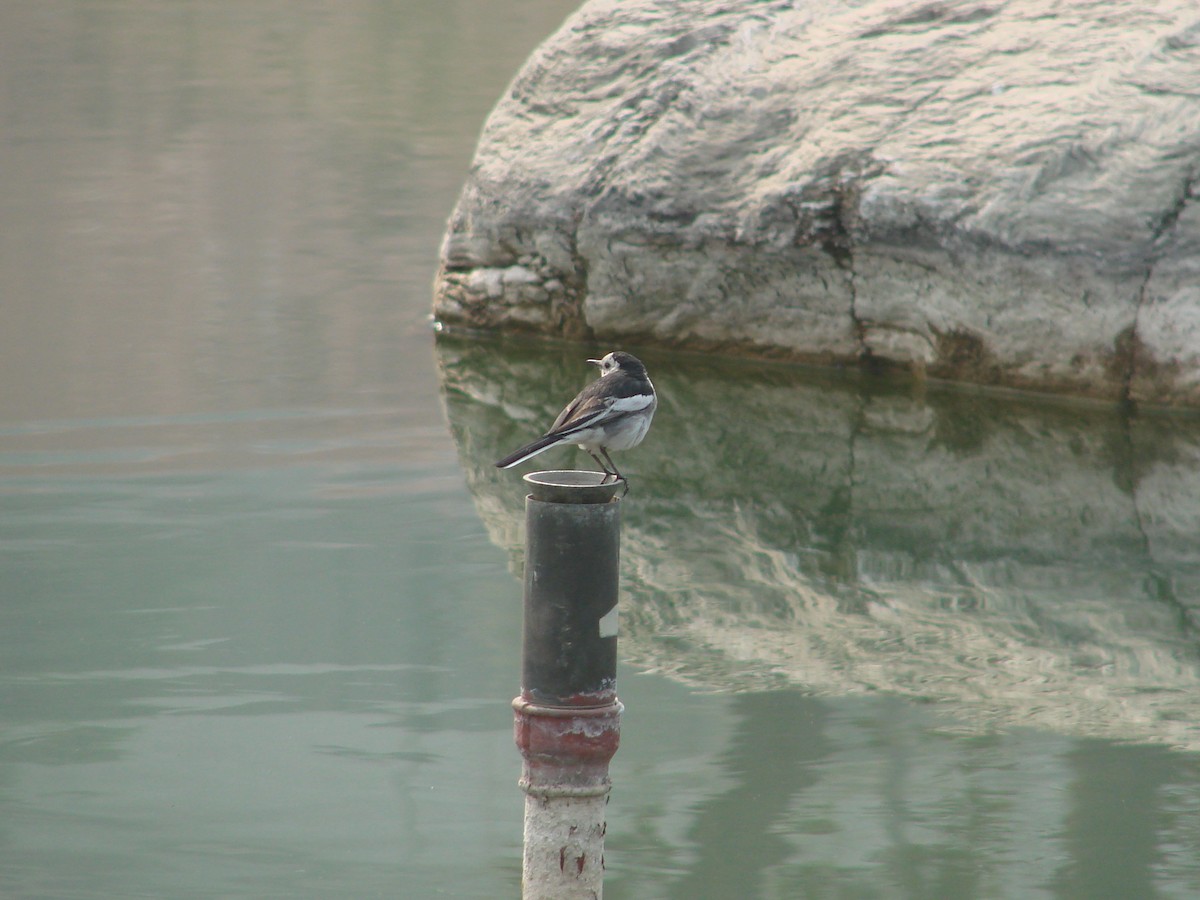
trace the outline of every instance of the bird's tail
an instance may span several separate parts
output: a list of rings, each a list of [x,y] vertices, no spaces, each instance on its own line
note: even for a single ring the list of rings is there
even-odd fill
[[[547,450],[566,442],[570,440],[559,434],[544,436],[522,447],[511,454],[495,462],[496,467],[505,469],[510,468]]]

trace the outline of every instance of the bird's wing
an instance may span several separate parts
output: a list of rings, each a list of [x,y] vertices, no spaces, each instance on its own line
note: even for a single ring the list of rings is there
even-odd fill
[[[596,426],[615,422],[626,417],[638,414],[655,403],[654,395],[639,394],[626,397],[613,396],[595,397],[583,402],[571,412],[560,416],[555,425],[547,432],[547,436],[552,435],[566,437]]]
[[[588,427],[604,417],[613,406],[613,397],[602,395],[600,379],[586,386],[560,413],[546,434],[569,432]]]

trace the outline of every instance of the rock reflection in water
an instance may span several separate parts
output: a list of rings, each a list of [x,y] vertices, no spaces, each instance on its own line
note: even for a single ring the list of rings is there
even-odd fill
[[[1200,423],[1186,418],[1124,417],[1112,410],[942,389],[874,388],[828,373],[646,353],[662,403],[653,433],[627,460],[633,490],[624,509],[622,655],[632,662],[708,688],[737,690],[785,684],[827,694],[883,692],[939,703],[966,730],[1026,724],[1072,734],[1148,740],[1200,749],[1200,658],[1196,644],[1200,592]],[[477,506],[493,540],[521,564],[520,477],[493,468],[497,452],[538,432],[553,419],[558,403],[590,377],[582,359],[605,347],[544,345],[442,338],[437,349],[446,409]],[[546,466],[587,464],[559,450]]]

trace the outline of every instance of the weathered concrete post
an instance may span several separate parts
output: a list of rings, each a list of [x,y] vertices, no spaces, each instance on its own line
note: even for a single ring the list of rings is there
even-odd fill
[[[611,785],[607,768],[619,744],[621,704],[616,695],[617,612],[620,532],[618,491],[624,482],[601,483],[602,472],[558,471],[527,474],[525,583],[521,694],[514,701],[516,743],[524,759],[520,784],[525,793],[523,900],[559,900],[602,897],[607,798]]]

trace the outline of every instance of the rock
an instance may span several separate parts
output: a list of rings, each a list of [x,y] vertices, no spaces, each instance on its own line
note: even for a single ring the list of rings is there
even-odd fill
[[[501,274],[502,283],[505,285],[522,285],[537,284],[541,280],[537,274],[527,267],[520,265],[515,265],[504,270]]]
[[[483,294],[492,299],[502,297],[504,288],[503,281],[504,270],[493,268],[479,268],[472,271],[467,282],[468,289],[475,293]]]
[[[435,291],[434,314],[450,323],[773,355],[818,362],[866,361],[944,378],[1145,402],[1200,406],[1200,216],[1192,203],[1200,159],[1200,9],[1190,0],[1057,5],[1049,16],[1044,0],[976,3],[864,1],[846,4],[740,3],[709,0],[592,0],[536,51],[490,117],[447,234]],[[520,282],[471,276],[477,269],[535,269],[540,283],[560,282],[563,290],[545,290],[538,313]]]

